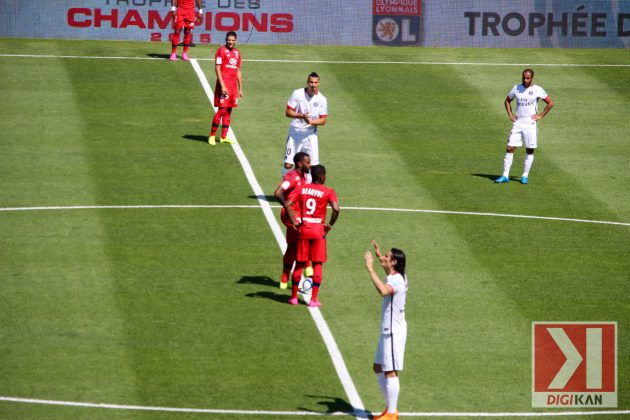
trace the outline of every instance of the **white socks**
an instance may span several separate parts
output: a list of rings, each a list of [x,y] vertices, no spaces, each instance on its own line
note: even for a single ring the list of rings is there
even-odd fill
[[[378,373],[377,376],[379,387],[385,399],[386,404],[388,413],[395,413],[397,410],[397,405],[400,388],[399,380],[399,376],[390,377],[386,377],[384,373]]]
[[[501,175],[508,177],[513,160],[514,154],[512,153],[506,152],[503,163],[503,174]]]
[[[526,156],[524,162],[524,166],[523,177],[528,177],[532,164],[534,160],[534,154],[526,154]]]
[[[386,377],[387,384],[386,385],[387,398],[386,396],[387,403],[387,407],[388,413],[395,413],[397,410],[397,405],[400,388],[399,379],[398,375],[393,377]]]
[[[378,373],[377,376],[378,384],[381,391],[386,402],[387,404],[387,387],[386,389],[387,383],[387,379],[384,374],[385,373]]]
[[[506,152],[503,163],[503,171],[502,175],[508,177],[513,162],[514,154]],[[528,177],[530,171],[534,160],[534,154],[526,154],[524,161],[523,177]]]

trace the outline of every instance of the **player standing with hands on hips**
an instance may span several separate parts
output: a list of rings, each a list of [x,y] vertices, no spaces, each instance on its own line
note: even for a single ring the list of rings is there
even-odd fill
[[[407,333],[407,326],[405,316],[406,293],[408,288],[408,282],[405,274],[406,256],[402,250],[393,248],[383,256],[376,241],[372,241],[376,256],[387,277],[383,282],[373,270],[373,257],[371,251],[366,251],[364,255],[368,272],[377,291],[383,298],[381,316],[381,333],[377,347],[373,368],[378,380],[379,387],[385,398],[386,409],[379,415],[372,418],[376,419],[399,419],[397,407],[400,388],[398,372],[403,370],[404,355]]]
[[[172,37],[172,52],[169,59],[171,61],[177,61],[176,49],[179,44],[182,29],[184,30],[183,53],[181,58],[185,61],[189,61],[188,51],[192,40],[192,32],[196,21],[201,23],[203,15],[202,4],[201,0],[171,0],[171,11],[173,18],[173,25],[174,31]],[[195,14],[195,2],[198,9],[198,15]]]
[[[232,109],[238,107],[238,99],[243,97],[243,85],[241,69],[242,58],[239,50],[235,48],[237,40],[237,34],[233,31],[226,33],[225,45],[220,47],[215,54],[215,71],[217,79],[215,86],[214,97],[214,106],[219,108],[213,118],[210,136],[209,135],[208,142],[212,146],[216,145],[216,134],[219,125],[222,125],[220,143],[226,143],[233,144],[234,140],[228,137],[228,133],[230,125]]]
[[[537,147],[537,122],[545,116],[553,107],[554,103],[542,87],[534,84],[534,71],[530,69],[525,69],[522,74],[522,84],[514,86],[504,101],[504,105],[510,119],[513,123],[512,129],[509,136],[503,163],[503,174],[494,182],[499,183],[509,183],[509,172],[513,161],[514,151],[525,143],[526,151],[523,173],[521,179],[521,184],[528,184],[529,173],[534,159],[534,152]],[[547,104],[541,113],[537,112],[537,106],[539,98]],[[516,114],[512,113],[511,103],[516,98]]]
[[[319,90],[320,76],[315,72],[311,72],[307,78],[307,87],[294,90],[288,101],[285,113],[286,117],[291,118],[289,130],[285,148],[285,155],[283,167],[281,174],[282,179],[292,168],[294,155],[299,152],[305,152],[309,154],[312,165],[319,165],[319,153],[317,127],[326,124],[328,112],[327,101],[325,97]]]

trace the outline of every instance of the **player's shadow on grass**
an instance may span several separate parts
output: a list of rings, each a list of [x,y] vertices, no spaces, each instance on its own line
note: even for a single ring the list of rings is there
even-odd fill
[[[164,54],[151,53],[147,54],[148,57],[155,58],[168,59],[170,58],[170,54]]]
[[[485,174],[473,173],[472,176],[480,177],[482,178],[486,178],[494,182],[496,179],[500,177],[500,175],[489,174]]]
[[[310,395],[306,395],[306,397],[314,399],[318,399],[317,405],[324,407],[325,413],[332,413],[339,412],[348,413],[352,414],[354,411],[354,407],[342,398],[326,396]],[[307,409],[307,408],[300,407],[298,410],[312,412],[316,412],[316,411]],[[365,419],[369,416],[365,415]]]
[[[244,296],[254,298],[262,298],[272,300],[282,304],[286,305],[290,296],[287,294],[280,294],[268,291],[259,291],[257,292],[249,293]]]
[[[274,195],[249,195],[248,198],[257,200],[260,199],[268,202],[272,204],[280,204]]]
[[[236,282],[239,284],[251,284],[263,286],[277,288],[279,284],[274,280],[266,276],[244,276]],[[251,298],[262,298],[272,300],[284,304],[286,304],[288,300],[287,294],[276,293],[269,291],[258,291],[256,292],[248,293],[244,296]]]
[[[265,276],[244,276],[236,282],[239,284],[257,284],[262,286],[277,288],[279,283],[269,277]],[[261,298],[265,299],[274,300],[283,304],[286,304],[288,299],[287,294],[270,292],[265,290],[262,290],[257,292],[247,293],[245,296],[253,298]]]
[[[169,59],[170,57],[170,53],[164,54],[152,53],[148,53],[147,56],[153,58]],[[192,43],[190,43],[189,46],[194,48],[195,46],[196,48],[196,44]],[[179,46],[183,46],[184,44],[185,43],[181,42],[177,45]]]
[[[277,282],[269,277],[267,276],[243,276],[236,282],[239,284],[255,284],[264,286],[275,287],[277,286]]]
[[[206,143],[208,142],[208,136],[200,135],[187,134],[181,137],[184,139]]]

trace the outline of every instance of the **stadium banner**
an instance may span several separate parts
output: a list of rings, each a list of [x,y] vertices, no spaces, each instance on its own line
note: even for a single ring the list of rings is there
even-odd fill
[[[630,48],[630,0],[521,0],[503,1],[463,0],[453,1],[431,0],[203,0],[204,21],[195,28],[193,42],[199,44],[220,44],[226,31],[238,32],[240,43],[300,45],[351,45],[358,46],[381,45],[404,46],[533,48],[539,47]],[[128,40],[168,42],[171,31],[170,0],[58,0],[52,1],[18,0],[1,0],[0,5],[0,37],[108,40]]]

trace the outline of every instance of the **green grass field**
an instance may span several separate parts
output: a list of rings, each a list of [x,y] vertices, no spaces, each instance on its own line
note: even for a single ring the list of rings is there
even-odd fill
[[[244,56],[245,98],[234,112],[232,127],[264,193],[270,197],[278,184],[288,123],[283,111],[290,91],[304,85],[308,72],[317,71],[329,103],[329,123],[320,130],[320,154],[343,210],[329,238],[329,261],[324,267],[321,309],[367,411],[380,412],[384,406],[371,368],[378,332],[380,301],[365,271],[362,255],[374,238],[384,247],[398,246],[407,252],[410,287],[407,305],[409,331],[399,406],[402,413],[542,413],[531,406],[531,321],[618,321],[618,410],[630,410],[630,155],[627,143],[630,100],[630,56],[623,50],[502,50],[261,46],[238,45]],[[309,414],[353,410],[309,310],[286,305],[287,293],[277,288],[282,254],[231,146],[205,144],[213,110],[190,63],[167,61],[167,44],[0,39],[0,397],[157,407],[264,411],[268,414],[205,413],[215,419],[279,418],[270,412],[304,412],[287,418],[312,418]],[[536,69],[536,82],[545,88],[557,105],[540,125],[540,144],[527,187],[515,181],[497,186],[509,124],[503,105],[504,98],[526,65]],[[0,401],[0,419],[201,418],[203,413],[134,411]],[[217,45],[192,49],[214,88],[212,57]],[[90,205],[97,208],[17,211],[11,208]],[[520,176],[524,151],[517,152],[511,175]],[[125,205],[176,206],[171,208],[106,208]],[[480,213],[535,216],[542,218],[499,217]],[[428,210],[424,212],[396,212],[388,209]],[[619,224],[587,223],[583,220],[615,222]]]

